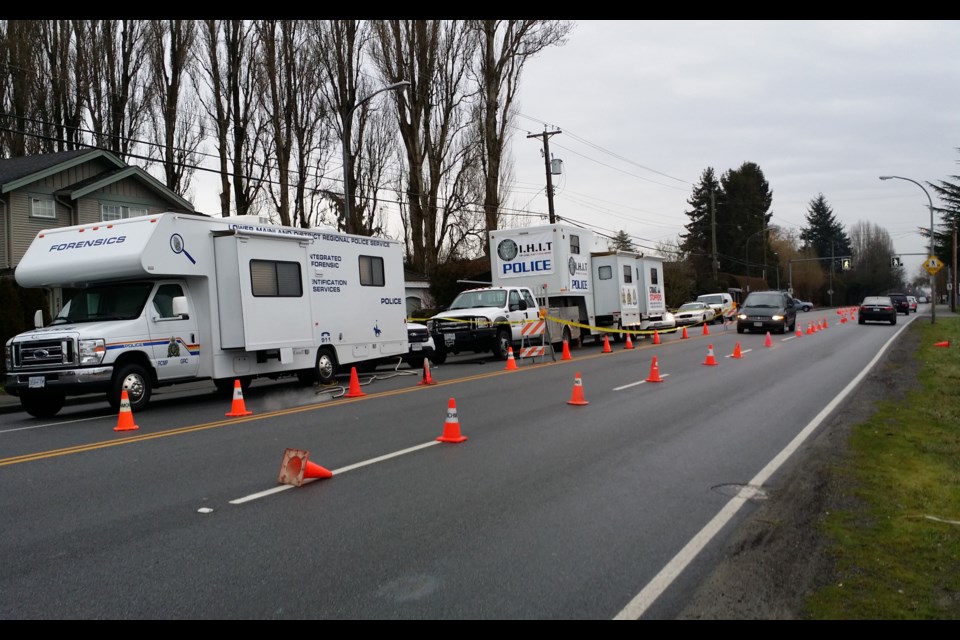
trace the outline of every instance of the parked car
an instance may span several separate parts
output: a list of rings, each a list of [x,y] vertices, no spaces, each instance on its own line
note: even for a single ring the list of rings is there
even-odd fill
[[[884,321],[896,325],[898,312],[894,302],[890,296],[869,296],[864,298],[859,308],[858,323],[862,325],[869,321]]]
[[[692,325],[705,324],[714,322],[716,315],[712,306],[704,302],[698,301],[683,303],[673,314],[678,325]]]
[[[669,311],[665,311],[659,319],[650,319],[642,321],[640,329],[643,331],[658,331],[671,330],[677,328],[677,323],[673,313]]]
[[[723,323],[728,319],[734,318],[737,309],[735,301],[730,293],[714,293],[712,294],[705,294],[698,296],[696,300],[707,304],[711,306],[715,313],[715,322],[718,324]]]
[[[917,312],[918,305],[918,301],[916,297],[912,296],[907,296],[908,301],[909,305],[911,311],[915,313]]]
[[[811,311],[813,307],[812,303],[808,301],[803,301],[795,298],[795,305],[797,309],[802,311],[807,312]]]
[[[402,359],[413,368],[419,367],[423,365],[423,359],[428,358],[434,363],[435,345],[434,340],[426,326],[422,324],[408,322],[407,327],[409,347],[408,353]]]
[[[909,315],[910,311],[909,303],[906,294],[902,293],[889,293],[888,295],[892,301],[897,312]]]
[[[737,317],[737,333],[743,333],[747,331],[771,331],[777,333],[794,332],[796,327],[796,313],[797,307],[794,300],[790,294],[783,291],[771,290],[769,291],[756,291],[750,292],[744,301]]]
[[[927,298],[924,296],[919,296],[918,299],[918,303],[924,303],[924,304],[928,302]]]

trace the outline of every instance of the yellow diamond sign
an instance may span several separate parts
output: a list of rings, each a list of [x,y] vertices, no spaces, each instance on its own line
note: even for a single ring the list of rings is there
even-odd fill
[[[935,256],[930,256],[924,263],[923,265],[930,275],[934,275],[945,265]]]

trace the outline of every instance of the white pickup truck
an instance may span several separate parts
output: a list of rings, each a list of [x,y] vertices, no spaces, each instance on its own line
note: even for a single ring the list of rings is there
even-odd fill
[[[443,364],[448,353],[456,354],[467,351],[479,353],[492,352],[499,360],[506,360],[510,347],[521,344],[522,323],[527,320],[535,320],[539,315],[539,306],[531,290],[527,287],[485,287],[462,291],[453,301],[447,310],[430,318],[427,323],[435,344],[433,362]]]

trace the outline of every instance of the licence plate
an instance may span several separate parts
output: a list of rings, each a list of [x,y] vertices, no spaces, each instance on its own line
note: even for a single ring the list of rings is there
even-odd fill
[[[444,334],[444,341],[445,345],[454,345],[456,341],[456,335],[452,333]]]
[[[45,388],[45,378],[42,376],[30,376],[28,383],[28,387],[32,389],[41,388]]]
[[[411,344],[411,350],[414,351],[418,351],[422,350],[422,344],[420,343],[415,343]]]
[[[755,322],[754,321],[754,326],[757,327],[762,327],[763,325],[763,323],[759,321]]]

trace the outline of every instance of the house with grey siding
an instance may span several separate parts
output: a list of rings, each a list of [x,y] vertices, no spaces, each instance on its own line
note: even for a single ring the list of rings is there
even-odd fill
[[[196,213],[191,203],[170,190],[143,169],[127,165],[110,152],[97,149],[82,149],[64,152],[0,159],[0,277],[12,277],[19,261],[38,232],[48,228],[102,222],[169,211]],[[60,292],[51,292],[51,309],[55,314],[63,304]]]

